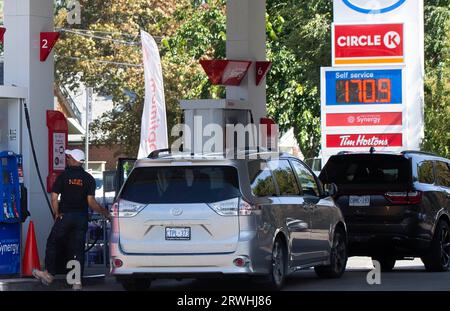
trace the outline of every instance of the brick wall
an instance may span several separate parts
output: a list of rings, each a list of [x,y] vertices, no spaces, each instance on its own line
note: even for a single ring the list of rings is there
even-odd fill
[[[118,158],[123,157],[127,157],[121,150],[121,145],[114,145],[110,147],[108,146],[90,146],[89,151],[89,161],[106,161],[106,170],[115,170],[116,168]],[[84,151],[85,147],[84,145],[70,145],[68,149],[80,149]]]

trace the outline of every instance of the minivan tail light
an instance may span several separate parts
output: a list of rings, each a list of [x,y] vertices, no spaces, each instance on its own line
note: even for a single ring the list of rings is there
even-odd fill
[[[252,215],[253,211],[257,208],[254,206],[242,199],[240,199],[239,208],[239,215],[244,216],[248,216]]]
[[[243,216],[247,216],[251,215],[253,210],[256,209],[252,205],[240,198],[236,198],[213,203],[208,203],[208,206],[214,210],[217,213],[222,216],[235,216],[239,215]]]
[[[121,217],[128,218],[136,216],[137,214],[143,210],[146,206],[145,204],[141,204],[124,200],[119,200],[119,201],[113,204],[112,208],[111,213],[113,217]]]
[[[389,192],[385,193],[385,197],[393,204],[406,205],[411,205],[420,203],[422,199],[422,192],[420,191],[414,191],[412,192]]]
[[[238,216],[239,198],[234,198],[232,199],[226,200],[212,203],[208,203],[208,206],[214,210],[217,213],[222,216]]]

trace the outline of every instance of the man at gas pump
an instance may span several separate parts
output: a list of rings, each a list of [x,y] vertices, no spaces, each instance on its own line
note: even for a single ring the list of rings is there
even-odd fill
[[[108,211],[99,205],[95,199],[95,179],[88,173],[82,167],[85,157],[84,152],[78,149],[65,151],[67,164],[67,168],[56,180],[53,186],[51,195],[53,212],[55,218],[55,222],[47,241],[45,263],[46,267],[46,271],[34,270],[33,275],[47,285],[51,284],[57,271],[57,256],[61,251],[63,247],[67,249],[72,259],[79,260],[81,267],[81,271],[83,271],[84,259],[85,239],[88,226],[88,207],[109,219],[110,215]],[[81,290],[83,286],[79,283],[73,285],[73,290]],[[61,194],[61,200],[58,204],[58,198]]]

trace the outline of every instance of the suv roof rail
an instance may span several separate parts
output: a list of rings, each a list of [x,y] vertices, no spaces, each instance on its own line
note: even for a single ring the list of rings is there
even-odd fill
[[[154,159],[158,158],[160,153],[167,152],[170,154],[171,154],[172,150],[169,148],[165,148],[167,149],[158,149],[153,151],[149,154],[147,158]]]
[[[416,154],[427,155],[431,156],[440,157],[440,156],[434,153],[430,152],[414,150],[407,150],[400,152],[403,154]]]

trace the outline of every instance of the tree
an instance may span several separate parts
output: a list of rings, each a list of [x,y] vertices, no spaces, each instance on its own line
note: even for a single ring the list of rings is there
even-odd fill
[[[450,31],[450,0],[432,0],[427,2],[425,9],[425,67],[426,71],[425,82],[425,137],[422,146],[423,150],[434,152],[450,159],[450,70],[450,39],[449,35]]]
[[[55,24],[57,28],[62,29],[62,36],[56,48],[56,83],[65,85],[72,89],[78,88],[80,83],[93,87],[96,92],[112,97],[116,109],[105,114],[98,120],[92,124],[92,134],[97,138],[94,143],[110,145],[115,144],[123,145],[127,154],[135,157],[139,144],[141,119],[144,96],[144,81],[142,64],[142,57],[139,36],[140,29],[146,30],[160,42],[163,37],[172,35],[179,25],[177,23],[186,10],[193,10],[189,0],[156,0],[152,1],[142,0],[81,0],[82,12],[82,23],[72,27],[66,23],[67,12],[65,8],[66,2],[61,0],[56,9]],[[166,94],[169,98],[176,98],[179,92],[176,84],[177,80],[172,77],[178,69],[163,60],[163,70],[165,74]],[[177,105],[173,100],[167,100],[167,106],[169,126],[178,121]]]
[[[287,130],[292,127],[300,148],[306,159],[317,155],[319,151],[321,134],[320,127],[320,66],[330,66],[331,54],[331,33],[330,29],[332,18],[332,2],[327,0],[308,1],[284,0],[268,0],[267,4],[268,18],[268,57],[274,62],[268,77],[268,110],[280,126],[280,130]]]

